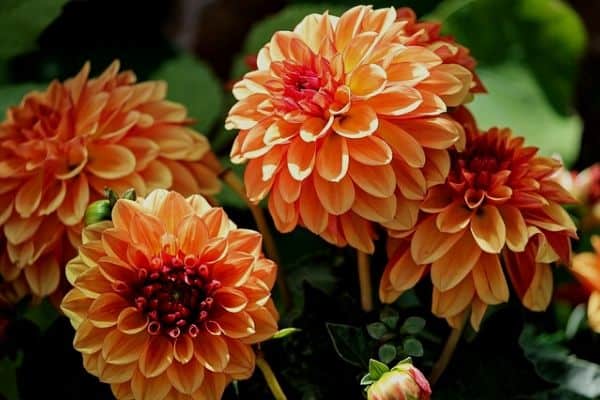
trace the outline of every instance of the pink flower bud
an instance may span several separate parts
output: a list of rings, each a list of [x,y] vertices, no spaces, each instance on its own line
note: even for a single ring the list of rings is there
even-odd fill
[[[368,400],[429,400],[431,393],[431,389],[429,383],[423,374],[409,362],[401,362],[389,371],[385,373],[373,384],[369,388],[367,392]]]

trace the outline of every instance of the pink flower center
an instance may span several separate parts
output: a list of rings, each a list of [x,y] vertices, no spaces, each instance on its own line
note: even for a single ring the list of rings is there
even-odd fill
[[[214,305],[213,293],[222,286],[219,281],[210,278],[209,268],[194,255],[184,255],[180,253],[176,255],[163,254],[152,258],[150,267],[138,269],[138,283],[134,289],[133,301],[136,307],[149,318],[148,331],[151,335],[165,334],[175,339],[182,334],[188,333],[193,337],[197,335],[201,327],[206,323]]]
[[[288,61],[275,62],[271,64],[272,71],[281,79],[270,81],[267,85],[272,95],[272,101],[277,113],[285,114],[296,111],[313,116],[321,117],[327,114],[329,106],[334,100],[335,89],[340,85],[335,80],[331,71],[329,63],[326,59],[316,56],[309,65],[303,65]]]

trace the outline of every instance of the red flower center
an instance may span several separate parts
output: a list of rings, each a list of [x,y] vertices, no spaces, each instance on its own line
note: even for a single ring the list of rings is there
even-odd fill
[[[293,111],[298,111],[307,114],[320,117],[326,115],[329,106],[334,100],[335,89],[340,85],[334,80],[329,63],[325,58],[315,57],[310,65],[303,65],[288,61],[275,62],[271,64],[272,71],[281,79],[269,82],[268,87],[273,96],[273,103],[277,111],[283,115]]]
[[[139,268],[138,273],[138,282],[133,291],[133,301],[136,307],[149,317],[148,332],[153,335],[164,334],[174,338],[186,333],[194,337],[198,334],[200,328],[207,320],[214,304],[213,292],[222,286],[219,281],[210,278],[208,266],[203,263],[194,255],[183,255],[180,251],[178,255],[163,254],[152,258],[150,268]]]

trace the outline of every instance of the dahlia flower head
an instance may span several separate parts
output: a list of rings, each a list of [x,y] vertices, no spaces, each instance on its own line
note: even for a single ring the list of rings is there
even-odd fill
[[[553,280],[550,264],[559,261],[569,266],[571,255],[570,238],[576,238],[576,226],[561,205],[574,203],[575,199],[552,177],[562,164],[555,159],[537,156],[537,148],[524,146],[524,138],[513,136],[509,129],[492,128],[487,132],[477,132],[474,121],[464,118],[468,134],[464,152],[451,151],[451,168],[447,181],[430,189],[420,207],[419,220],[412,230],[405,232],[390,232],[391,239],[388,243],[389,262],[381,279],[379,293],[381,301],[390,303],[428,274],[433,284],[432,308],[433,314],[447,319],[451,326],[457,326],[469,313],[472,326],[478,329],[488,305],[506,302],[510,296],[505,272],[524,306],[531,310],[540,311],[546,309],[551,299]]]
[[[115,61],[97,78],[89,79],[90,66],[87,62],[77,76],[62,83],[54,80],[44,92],[34,91],[25,96],[20,105],[8,109],[5,119],[0,125],[0,274],[5,281],[14,282],[23,274],[34,296],[43,296],[53,293],[58,287],[65,263],[75,255],[75,249],[80,242],[82,219],[89,203],[102,197],[106,186],[120,193],[130,188],[143,195],[156,188],[172,188],[186,194],[197,193],[209,194],[219,192],[219,181],[205,161],[209,154],[209,144],[205,138],[188,127],[190,123],[185,106],[165,100],[167,86],[165,82],[156,81],[137,83],[133,71],[119,72],[119,62]]]
[[[600,333],[600,236],[593,236],[591,240],[594,252],[585,252],[577,254],[573,257],[572,264],[572,271],[576,277],[581,283],[589,294],[587,315],[588,313],[588,324],[595,332]]]
[[[471,64],[464,66],[447,56],[462,49],[448,40],[443,47],[436,36],[426,40],[415,32],[405,30],[414,26],[393,8],[375,10],[367,6],[356,6],[338,17],[326,13],[308,15],[291,31],[278,31],[257,55],[257,70],[248,73],[232,89],[238,102],[230,109],[225,128],[240,130],[230,151],[233,163],[247,163],[244,177],[248,198],[256,203],[269,195],[268,208],[279,231],[288,232],[300,224],[337,246],[350,245],[370,254],[374,251],[375,223],[396,229],[410,229],[416,221],[418,207],[429,187],[444,182],[449,168],[448,147],[465,145],[463,128],[446,113],[449,107],[459,106],[469,101],[477,87]]]
[[[78,256],[67,264],[67,278],[74,287],[63,299],[62,308],[76,330],[73,346],[82,353],[86,370],[111,386],[116,399],[154,400],[171,399],[192,399],[219,400],[227,384],[233,379],[247,379],[253,372],[256,357],[250,345],[270,338],[277,330],[278,314],[270,295],[276,276],[276,265],[261,253],[262,238],[257,232],[237,228],[221,208],[212,208],[202,196],[196,195],[186,198],[175,192],[156,190],[138,201],[118,200],[112,212],[112,221],[104,221],[85,228]]]

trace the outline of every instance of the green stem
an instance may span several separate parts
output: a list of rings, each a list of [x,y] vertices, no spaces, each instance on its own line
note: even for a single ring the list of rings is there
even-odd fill
[[[258,355],[257,353],[256,364],[261,371],[264,377],[271,392],[276,400],[288,400],[282,389],[273,371],[268,363],[260,353]]]

